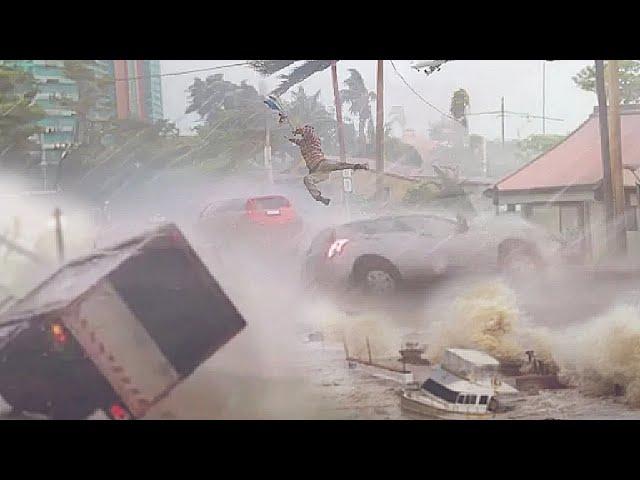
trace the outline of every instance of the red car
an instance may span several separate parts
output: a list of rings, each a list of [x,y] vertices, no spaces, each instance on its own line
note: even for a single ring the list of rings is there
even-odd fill
[[[201,213],[198,223],[200,232],[217,245],[221,239],[226,246],[230,242],[243,244],[247,241],[265,243],[271,246],[288,246],[295,242],[303,230],[303,222],[290,202],[286,197],[279,195],[272,195],[241,199],[232,199],[212,203],[206,206]]]

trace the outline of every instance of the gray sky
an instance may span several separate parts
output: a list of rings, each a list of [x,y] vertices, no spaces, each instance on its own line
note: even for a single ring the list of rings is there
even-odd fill
[[[407,60],[396,60],[395,64],[404,77],[422,96],[442,110],[448,112],[452,91],[462,87],[469,92],[472,112],[500,110],[500,97],[505,96],[505,110],[542,115],[542,61],[495,61],[481,60],[452,62],[444,65],[441,71],[429,76],[411,69]],[[570,60],[546,62],[546,113],[548,117],[563,118],[563,122],[547,121],[547,133],[567,133],[573,130],[588,116],[596,102],[595,94],[583,91],[573,84],[571,77],[591,61]],[[247,67],[235,67],[227,69],[164,78],[162,82],[165,118],[176,122],[183,133],[187,133],[197,120],[197,116],[184,116],[188,87],[197,76],[202,78],[214,73],[224,73],[225,79],[238,82],[245,79],[256,86],[263,80],[268,88],[276,85],[278,80],[271,78],[264,80]],[[408,127],[425,134],[431,122],[437,121],[440,115],[415,96],[394,72],[390,64],[386,61],[384,74],[385,86],[384,102],[386,113],[395,105],[404,106]],[[338,63],[338,74],[341,88],[350,68],[359,69],[369,90],[375,90],[376,62],[372,60],[357,61],[343,60]],[[512,117],[506,117],[506,138],[523,138],[531,134],[543,132],[541,120]],[[500,137],[500,119],[492,114],[469,118],[470,131],[494,140]],[[209,67],[239,62],[232,60],[165,60],[161,62],[162,73]],[[310,94],[320,89],[323,103],[332,104],[333,93],[330,70],[315,75],[301,84]]]

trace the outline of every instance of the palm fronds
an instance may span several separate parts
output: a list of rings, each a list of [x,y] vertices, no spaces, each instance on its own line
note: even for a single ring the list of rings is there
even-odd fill
[[[249,64],[254,70],[263,75],[267,76],[272,75],[288,67],[298,60],[250,60]]]
[[[279,76],[282,81],[272,93],[275,95],[279,96],[286,92],[288,89],[305,80],[314,74],[321,71],[325,70],[330,67],[332,60],[309,60],[297,66],[288,74],[284,74]]]

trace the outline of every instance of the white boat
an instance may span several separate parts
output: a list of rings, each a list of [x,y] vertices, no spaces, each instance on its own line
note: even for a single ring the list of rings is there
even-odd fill
[[[457,349],[446,349],[441,365],[434,368],[429,377],[419,388],[406,389],[401,392],[401,407],[404,411],[428,417],[446,419],[488,418],[495,414],[498,407],[498,395],[514,394],[518,391],[509,385],[502,383],[497,376],[499,362],[485,353],[473,350]]]

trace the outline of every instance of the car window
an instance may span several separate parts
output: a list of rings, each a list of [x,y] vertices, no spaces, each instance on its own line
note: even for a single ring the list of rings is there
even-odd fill
[[[363,234],[379,234],[386,233],[409,232],[414,230],[403,222],[399,222],[397,218],[391,217],[386,217],[379,219],[354,223],[348,226],[347,228]]]
[[[412,215],[398,218],[397,221],[413,231],[425,235],[432,236],[436,238],[446,237],[454,233],[456,228],[456,224],[445,219],[439,219],[434,217],[430,217],[418,215]]]
[[[240,200],[230,200],[228,201],[216,202],[209,205],[201,212],[201,217],[209,217],[216,214],[220,213],[237,212],[243,212],[245,207],[244,206],[244,201]]]
[[[266,210],[283,208],[289,206],[288,200],[283,197],[269,197],[265,198],[260,198],[256,199],[256,203],[258,208]]]

